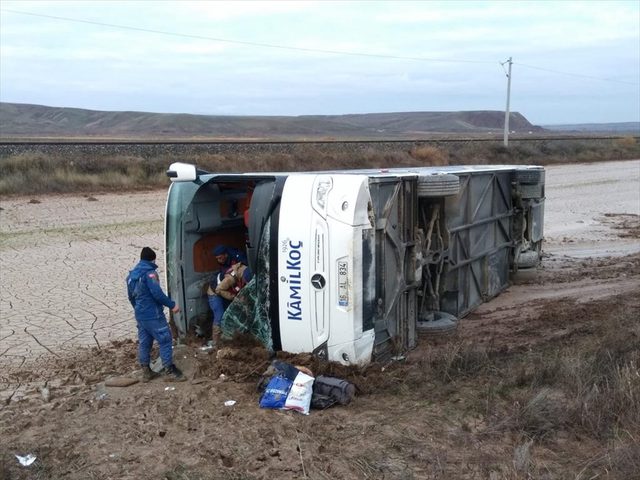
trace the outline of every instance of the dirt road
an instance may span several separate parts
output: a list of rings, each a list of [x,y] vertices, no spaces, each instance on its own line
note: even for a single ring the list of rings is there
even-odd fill
[[[640,456],[640,430],[627,416],[611,422],[626,420],[627,430],[610,437],[609,430],[595,429],[576,405],[588,402],[571,389],[576,372],[561,375],[573,362],[564,360],[566,351],[584,359],[599,338],[610,340],[608,324],[625,337],[625,368],[637,367],[639,328],[627,319],[638,318],[640,282],[640,160],[597,164],[552,166],[547,169],[544,268],[515,278],[509,290],[464,319],[457,337],[435,342],[424,338],[404,363],[358,370],[311,364],[317,372],[349,378],[361,391],[353,404],[303,416],[258,409],[254,382],[268,361],[262,352],[253,349],[238,358],[217,359],[193,346],[182,347],[175,356],[191,380],[171,390],[163,380],[121,389],[103,387],[105,377],[127,374],[136,369],[135,327],[125,293],[124,277],[146,244],[161,252],[165,192],[81,197],[20,198],[0,201],[0,431],[0,478],[136,478],[198,479],[229,478],[591,478],[630,478]],[[13,454],[35,453],[38,459],[32,467],[19,467]],[[559,417],[560,410],[570,412],[549,427],[542,419]],[[46,403],[41,392],[46,383],[52,399]],[[638,408],[620,403],[629,414],[638,414]],[[222,403],[230,398],[239,402],[231,409]],[[555,367],[539,363],[556,358]]]
[[[554,166],[547,167],[545,218],[545,251],[554,254],[580,257],[627,254],[640,251],[640,243],[637,238],[620,236],[619,228],[622,223],[628,223],[630,227],[637,226],[640,213],[640,161],[598,163]]]

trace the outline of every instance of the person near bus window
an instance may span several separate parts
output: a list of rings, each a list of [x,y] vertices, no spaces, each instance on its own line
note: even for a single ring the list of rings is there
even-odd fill
[[[213,250],[214,258],[215,256],[217,262],[220,266],[224,272],[234,264],[239,263],[247,264],[247,260],[245,255],[239,250],[235,248],[223,245],[217,245]]]
[[[207,291],[209,306],[212,312],[212,340],[216,347],[219,346],[221,332],[220,328],[223,314],[239,289],[235,290],[242,279],[243,275],[248,268],[247,263],[246,256],[241,252],[235,248],[223,245],[218,245],[213,249],[213,253],[222,270],[215,273],[211,282],[209,283]]]

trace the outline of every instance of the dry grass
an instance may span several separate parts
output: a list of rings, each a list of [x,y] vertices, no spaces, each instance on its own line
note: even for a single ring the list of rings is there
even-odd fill
[[[470,141],[435,145],[417,145],[410,150],[380,151],[373,144],[357,151],[339,151],[335,145],[329,151],[305,144],[295,144],[288,147],[286,153],[265,152],[252,154],[232,153],[185,154],[178,159],[169,155],[162,155],[151,158],[118,154],[107,151],[102,155],[89,157],[72,156],[68,153],[47,155],[35,151],[0,158],[0,195],[15,195],[111,191],[166,187],[169,183],[164,173],[169,164],[177,160],[198,165],[202,169],[214,172],[307,171],[341,169],[486,164],[542,164],[612,160],[640,157],[640,145],[633,136],[616,139],[595,142],[584,140],[556,140],[516,143],[507,148],[498,143],[476,142]]]
[[[495,365],[492,359],[495,355],[491,350],[479,348],[471,343],[459,341],[451,345],[446,350],[440,351],[434,355],[430,362],[431,369],[436,380],[444,383],[448,383],[458,379],[462,379],[488,373],[494,369]]]
[[[533,439],[541,439],[549,435],[557,432],[568,425],[569,421],[569,414],[567,410],[567,403],[564,394],[561,390],[553,390],[548,388],[545,388],[532,392],[521,400],[514,401],[514,411],[512,415],[508,417],[505,423],[512,429],[523,434],[527,437]]]
[[[428,145],[417,146],[412,149],[410,155],[424,165],[444,166],[449,164],[448,152],[436,147]]]
[[[610,472],[612,478],[626,479],[631,480],[640,478],[640,440],[626,433],[622,437],[616,439],[612,448],[603,455],[595,458],[593,462],[587,466],[581,474],[576,477],[576,480],[594,478],[595,474],[590,471],[606,471]]]
[[[32,194],[100,191],[133,190],[139,188],[154,188],[166,182],[165,170],[167,164],[157,161],[147,161],[139,157],[117,156],[100,159],[72,159],[45,155],[40,153],[26,153],[5,158],[1,163],[0,194]]]
[[[606,343],[590,354],[569,373],[568,381],[573,380],[569,385],[570,392],[574,394],[575,422],[590,434],[600,438],[610,437],[617,430],[629,428],[640,432],[640,348],[637,340],[620,338],[619,343],[607,345]]]
[[[428,406],[437,405],[450,421],[460,418],[462,438],[468,438],[475,431],[488,442],[511,437],[515,443],[512,465],[501,464],[500,478],[557,478],[549,472],[557,469],[558,465],[549,466],[540,456],[542,451],[553,451],[559,444],[577,439],[588,444],[589,448],[578,455],[579,460],[571,478],[640,479],[640,331],[636,323],[639,312],[638,301],[614,300],[606,308],[587,302],[582,313],[570,305],[564,305],[567,317],[581,317],[587,333],[566,339],[554,339],[526,349],[506,350],[492,346],[482,347],[471,341],[458,338],[434,341],[427,355],[419,359],[417,368],[399,367],[393,376],[395,383],[383,386]],[[551,326],[562,322],[562,312],[557,312]],[[483,426],[479,431],[471,426],[479,417]],[[541,320],[549,314],[541,311]]]
[[[635,137],[631,136],[626,136],[616,140],[615,143],[618,146],[622,148],[632,148],[636,146],[637,145],[637,141]]]

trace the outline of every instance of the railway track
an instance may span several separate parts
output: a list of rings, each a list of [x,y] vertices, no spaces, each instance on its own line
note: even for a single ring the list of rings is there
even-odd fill
[[[385,144],[442,144],[465,143],[491,143],[502,142],[502,138],[495,137],[485,138],[461,137],[459,138],[427,138],[405,139],[373,139],[351,140],[327,139],[275,140],[230,140],[218,139],[214,140],[192,139],[153,140],[131,139],[110,139],[106,140],[82,139],[57,139],[53,140],[45,139],[0,139],[0,148],[7,146],[48,145],[52,146],[63,145],[67,146],[80,145],[110,146],[117,145],[256,145],[325,145],[346,144],[357,145],[362,144],[366,145]],[[569,135],[555,136],[524,136],[510,137],[509,142],[517,143],[571,141],[593,141],[612,140],[631,136],[640,141],[640,135],[620,135],[578,136]]]

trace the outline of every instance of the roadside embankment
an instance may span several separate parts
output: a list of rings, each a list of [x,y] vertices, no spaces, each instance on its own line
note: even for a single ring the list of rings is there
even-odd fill
[[[635,136],[614,138],[513,139],[507,149],[500,141],[458,140],[403,141],[397,142],[321,142],[294,143],[288,142],[256,143],[120,143],[114,142],[92,143],[0,143],[0,195],[24,195],[54,193],[86,193],[163,188],[169,184],[164,173],[171,163],[178,161],[196,164],[202,169],[214,172],[307,171],[342,169],[406,167],[420,165],[533,164],[545,165],[640,158],[640,143]]]

